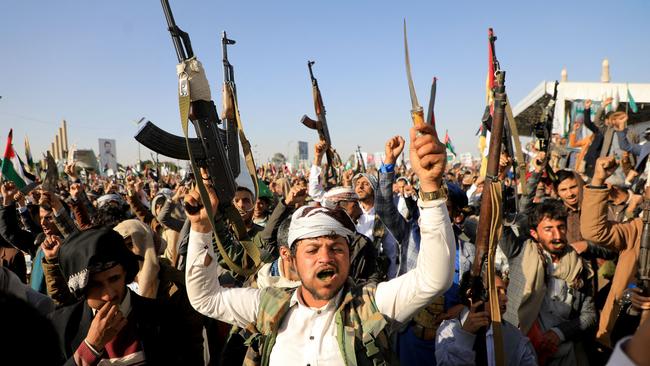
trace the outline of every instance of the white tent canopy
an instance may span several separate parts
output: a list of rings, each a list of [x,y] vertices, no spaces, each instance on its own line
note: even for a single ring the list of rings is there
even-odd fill
[[[586,82],[566,82],[559,83],[553,125],[553,132],[564,134],[564,121],[566,110],[572,101],[591,99],[595,101],[601,101],[609,96],[619,103],[628,103],[628,89],[639,108],[644,109],[642,104],[650,104],[650,84]],[[520,135],[531,135],[533,124],[539,120],[543,109],[547,104],[553,94],[555,81],[543,81],[518,103],[513,107],[513,111]],[[640,112],[635,121],[639,122],[649,120],[648,111]]]

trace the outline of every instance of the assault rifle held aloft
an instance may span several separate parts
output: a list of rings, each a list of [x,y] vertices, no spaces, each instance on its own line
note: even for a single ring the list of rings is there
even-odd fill
[[[238,126],[235,113],[236,113],[235,102],[237,94],[234,76],[234,68],[228,59],[227,48],[228,45],[234,45],[236,41],[228,38],[224,30],[221,40],[222,50],[224,79],[222,120],[225,131],[227,153],[230,165],[234,175],[236,177],[240,174],[239,151]]]
[[[494,109],[491,130],[491,135],[496,137],[490,139],[486,173],[480,208],[480,219],[476,236],[476,254],[468,276],[465,277],[461,287],[468,288],[468,296],[474,304],[479,301],[489,302],[494,343],[495,365],[505,365],[501,327],[501,315],[495,283],[495,255],[502,228],[502,198],[501,183],[499,179],[499,165],[502,146],[502,139],[497,137],[503,136],[507,98],[505,84],[505,71],[501,70],[494,51],[494,43],[497,39],[490,27],[488,35],[493,58],[495,78],[494,93]],[[487,270],[487,286],[483,283],[482,272],[485,266]],[[477,337],[486,337],[487,326],[478,332]],[[483,364],[486,360],[477,361],[477,364]]]
[[[357,149],[357,162],[359,170],[362,173],[366,173],[366,168],[362,153],[360,149],[360,147],[358,144]]]
[[[189,117],[195,129],[197,138],[189,138],[187,145],[185,138],[171,134],[159,128],[149,121],[143,125],[134,138],[151,150],[174,159],[185,160],[193,160],[192,163],[201,168],[205,169],[220,202],[220,212],[235,210],[232,203],[237,187],[235,180],[239,168],[233,169],[229,161],[226,144],[227,139],[225,131],[218,127],[220,122],[214,102],[210,100],[193,100],[190,105],[189,112]],[[194,56],[189,35],[177,26],[167,0],[161,0],[162,5],[179,63],[192,59]],[[235,227],[239,238],[247,238],[241,217],[236,213],[232,215],[225,214],[229,220],[235,220],[232,227]]]
[[[539,151],[545,152],[545,158],[542,163],[545,168],[546,172],[551,180],[555,180],[555,174],[548,165],[550,147],[552,134],[554,114],[559,82],[555,81],[553,94],[547,105],[543,111],[539,121],[535,123],[533,129],[535,137],[539,140]]]
[[[326,142],[327,146],[326,154],[327,166],[324,176],[325,180],[324,186],[327,187],[330,185],[330,180],[336,180],[338,175],[337,170],[341,163],[340,157],[332,145],[332,144],[326,118],[326,113],[321,93],[319,88],[317,79],[314,77],[312,67],[315,61],[308,61],[307,63],[309,70],[312,87],[314,106],[317,120],[314,120],[305,115],[301,119],[301,123],[307,127],[316,130],[318,133],[320,140]]]

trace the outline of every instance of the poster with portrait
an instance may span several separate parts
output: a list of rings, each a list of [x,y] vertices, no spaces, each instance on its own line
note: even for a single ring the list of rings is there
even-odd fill
[[[116,145],[114,139],[99,139],[99,150],[100,172],[105,175],[111,175],[109,174],[117,172]]]

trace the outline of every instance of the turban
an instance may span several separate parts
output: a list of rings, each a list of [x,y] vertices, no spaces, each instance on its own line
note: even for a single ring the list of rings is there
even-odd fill
[[[328,208],[332,209],[336,208],[337,204],[342,201],[358,201],[359,197],[352,188],[348,187],[336,187],[331,189],[325,193],[321,200],[321,205]]]
[[[125,203],[123,198],[120,195],[116,194],[107,194],[100,196],[97,200],[97,207],[99,208],[109,203],[110,202],[115,202],[121,205]]]
[[[291,224],[289,229],[288,242],[290,249],[296,241],[302,239],[333,235],[343,236],[350,242],[356,230],[354,224],[349,216],[341,209],[331,209],[324,207],[304,206],[299,209],[292,215]]]

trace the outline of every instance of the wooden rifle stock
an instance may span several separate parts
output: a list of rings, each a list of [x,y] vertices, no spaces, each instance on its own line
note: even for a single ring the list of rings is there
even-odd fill
[[[499,137],[503,135],[506,98],[504,82],[505,76],[505,71],[500,71],[497,89],[494,95],[494,116],[492,124],[490,143],[488,152],[487,171],[484,185],[484,189],[481,196],[480,219],[477,231],[476,240],[476,252],[475,259],[472,265],[471,272],[472,277],[480,279],[483,263],[487,260],[489,237],[495,233],[490,233],[490,222],[492,218],[492,203],[490,190],[486,189],[492,183],[498,180],[499,161],[501,152],[502,139]]]

